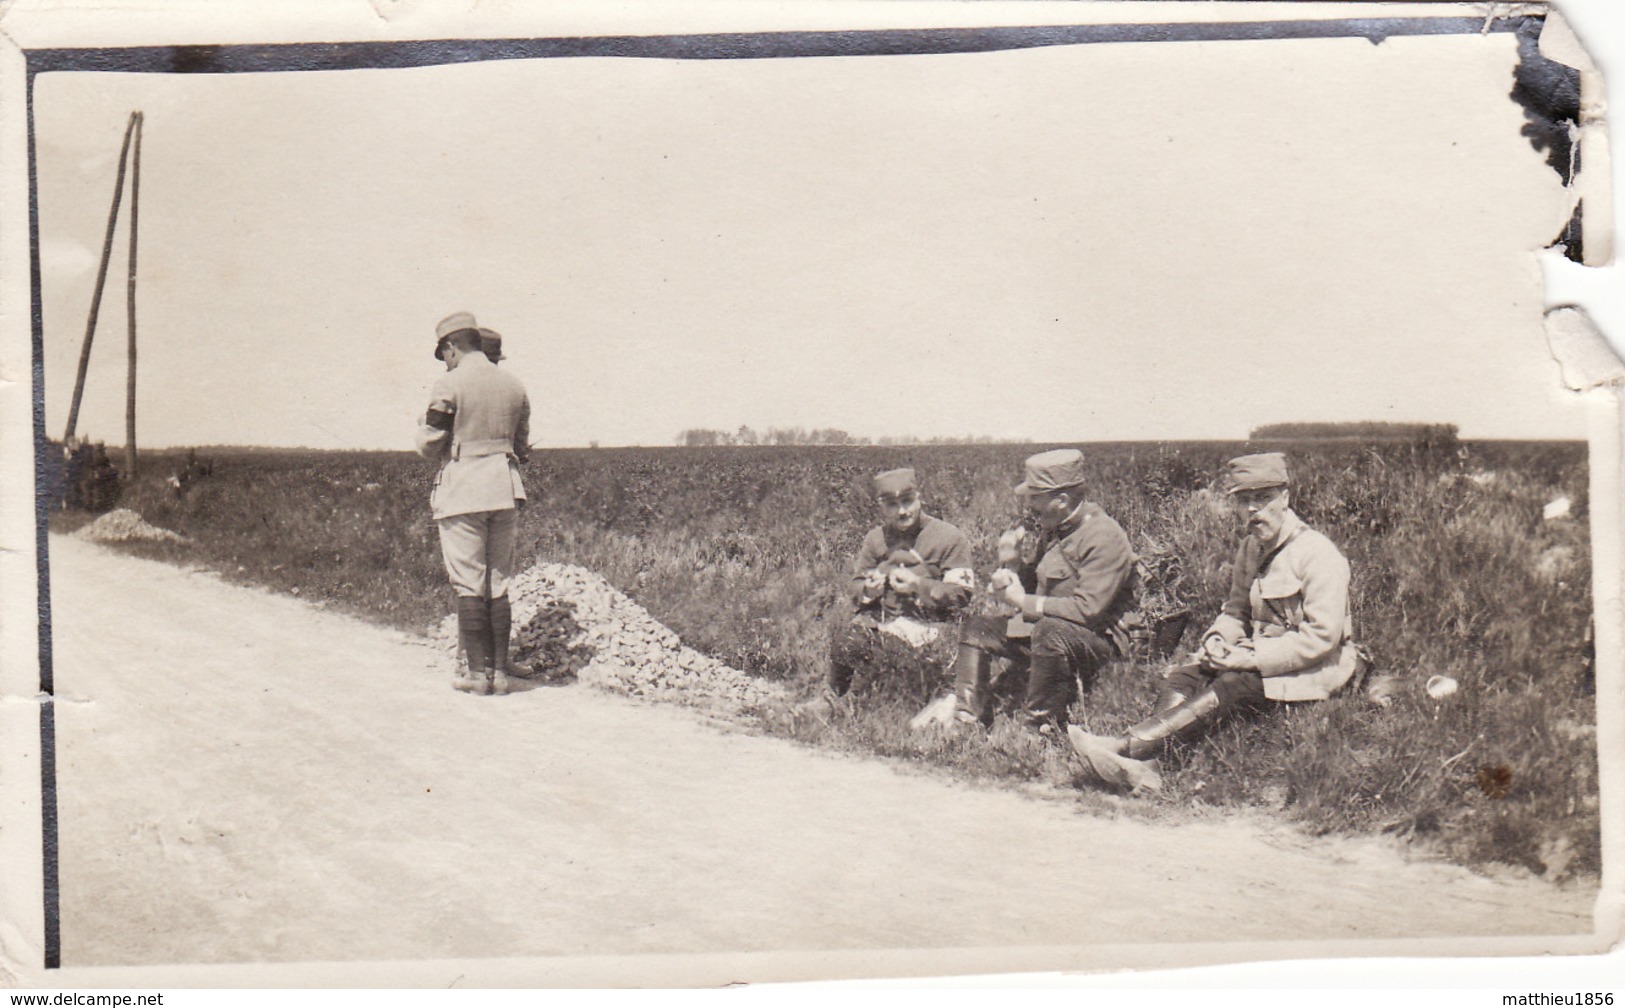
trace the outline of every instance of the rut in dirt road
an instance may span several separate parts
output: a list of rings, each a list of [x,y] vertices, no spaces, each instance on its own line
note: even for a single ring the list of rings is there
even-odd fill
[[[484,698],[452,692],[431,646],[297,601],[55,536],[50,542],[56,683],[63,964],[451,958],[991,946],[1125,946],[1139,943],[1590,934],[1594,889],[1482,878],[1448,865],[1409,862],[1385,843],[1317,840],[1241,818],[1166,826],[1084,816],[1060,804],[906,774],[882,764],[828,756],[776,739],[717,731],[692,714],[571,687]],[[1551,937],[1526,942],[1525,949],[1565,945]]]

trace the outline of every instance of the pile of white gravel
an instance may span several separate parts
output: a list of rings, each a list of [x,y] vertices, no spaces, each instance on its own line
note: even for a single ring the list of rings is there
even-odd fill
[[[592,571],[566,564],[542,563],[511,579],[509,589],[513,629],[512,663],[524,669],[556,633],[560,603],[568,605],[579,633],[567,644],[591,648],[591,658],[578,671],[579,680],[591,686],[628,695],[731,711],[782,701],[783,689],[684,646],[678,636],[647,613],[643,608]],[[440,625],[434,639],[454,662],[458,646],[455,616],[448,616]]]
[[[136,541],[185,543],[190,541],[175,532],[154,526],[147,522],[135,511],[121,508],[110,511],[72,534],[78,537],[98,542],[127,542]]]

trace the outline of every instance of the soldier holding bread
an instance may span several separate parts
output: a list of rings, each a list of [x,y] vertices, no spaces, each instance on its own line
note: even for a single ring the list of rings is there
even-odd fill
[[[1090,687],[1100,667],[1128,648],[1128,633],[1136,620],[1136,556],[1122,527],[1085,494],[1084,456],[1074,448],[1036,454],[1025,461],[1025,480],[1015,488],[1038,531],[1032,539],[1010,532],[1000,540],[1001,568],[993,573],[988,590],[1015,614],[977,616],[966,621],[955,666],[956,719],[963,724],[990,725],[995,714],[991,672],[995,658],[1010,663],[1002,679],[1020,699],[1019,721],[1027,728],[1048,733],[1064,727],[1079,686]]]
[[[951,626],[970,600],[974,586],[971,552],[966,536],[953,525],[925,512],[914,469],[902,468],[876,474],[872,486],[882,523],[866,534],[853,562],[848,592],[853,614],[832,633],[829,654],[828,694],[843,697],[851,688],[855,672],[887,657],[928,666],[937,652],[950,646]]]

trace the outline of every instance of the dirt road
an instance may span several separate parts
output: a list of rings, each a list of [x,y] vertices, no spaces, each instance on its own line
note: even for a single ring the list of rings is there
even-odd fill
[[[1169,826],[1083,816],[1062,803],[967,787],[706,725],[693,715],[569,686],[485,699],[452,692],[421,643],[302,603],[56,536],[50,541],[57,697],[63,965],[489,957],[1011,946],[1125,946],[1139,943],[1588,934],[1594,890],[1478,877],[1448,865],[1410,862],[1385,843],[1309,840],[1286,828],[1240,819]]]

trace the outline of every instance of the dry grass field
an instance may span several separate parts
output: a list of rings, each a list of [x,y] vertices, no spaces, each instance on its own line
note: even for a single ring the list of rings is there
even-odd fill
[[[1341,545],[1353,564],[1356,635],[1376,659],[1372,675],[1393,677],[1391,703],[1374,704],[1363,690],[1235,723],[1174,753],[1165,791],[1136,805],[1154,815],[1189,806],[1265,809],[1314,832],[1397,833],[1468,865],[1513,864],[1555,880],[1600,870],[1585,445],[1577,443],[1466,442],[1445,448],[1400,443],[1270,443],[1293,457],[1298,513]],[[525,474],[533,497],[521,520],[521,557],[580,565],[600,573],[700,651],[809,696],[823,678],[825,638],[841,612],[840,587],[859,538],[874,521],[866,477],[899,464],[918,468],[928,509],[968,532],[983,574],[993,567],[993,539],[1011,521],[1022,459],[1043,444],[909,447],[584,449],[535,452]],[[128,548],[197,565],[399,628],[425,634],[450,608],[426,501],[433,469],[410,453],[340,453],[205,449],[214,471],[178,494],[164,482],[182,454],[153,452],[120,504],[192,542]],[[1187,647],[1219,606],[1239,523],[1208,487],[1223,460],[1252,444],[1088,444],[1093,496],[1128,529],[1146,564],[1148,608],[1192,611]],[[759,728],[819,745],[919,762],[953,775],[1077,788],[1081,801],[1092,801],[1066,752],[997,728],[988,739],[915,738],[904,722],[943,683],[927,676],[871,687],[845,711],[825,720],[761,715]],[[1073,714],[1093,730],[1112,730],[1142,715],[1152,703],[1155,659],[1117,663]],[[1429,698],[1421,684],[1434,674],[1453,677],[1461,688],[1443,701]],[[1542,507],[1562,496],[1572,501],[1567,516],[1547,520]],[[59,513],[52,527],[71,530],[87,516]]]

